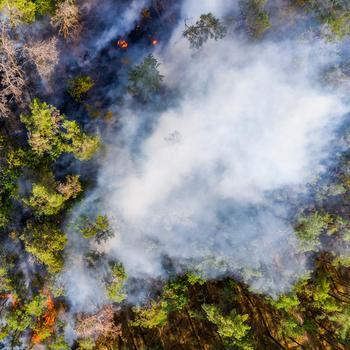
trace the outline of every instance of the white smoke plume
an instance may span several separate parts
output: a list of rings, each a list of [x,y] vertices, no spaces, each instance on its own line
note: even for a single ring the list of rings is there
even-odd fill
[[[171,258],[178,272],[187,268],[196,269],[209,278],[230,274],[240,276],[258,291],[274,294],[287,290],[306,268],[305,257],[297,253],[295,236],[288,220],[289,203],[275,195],[281,192],[298,194],[322,169],[331,152],[336,130],[347,109],[339,93],[332,93],[321,88],[318,79],[320,71],[336,60],[337,56],[333,47],[313,40],[280,42],[248,43],[231,35],[219,42],[209,42],[198,52],[191,51],[186,40],[178,37],[179,30],[175,30],[174,38],[158,54],[166,86],[180,92],[181,96],[176,104],[152,118],[145,111],[126,108],[123,112],[122,130],[111,138],[106,159],[102,165],[97,189],[81,204],[78,213],[93,209],[109,216],[116,235],[101,247],[109,258],[120,260],[131,278],[162,277],[166,275],[163,262],[165,257]],[[86,309],[87,304],[104,302],[103,291],[98,275],[93,275],[83,265],[79,257],[87,247],[75,231],[69,234],[74,243],[68,251],[73,257],[68,264],[63,277],[68,295],[76,309]],[[151,119],[153,124],[150,132],[143,129],[145,118]],[[183,17],[189,17],[186,9],[192,9],[195,2],[185,2]],[[213,9],[199,6],[200,13]],[[227,9],[220,7],[221,16]]]

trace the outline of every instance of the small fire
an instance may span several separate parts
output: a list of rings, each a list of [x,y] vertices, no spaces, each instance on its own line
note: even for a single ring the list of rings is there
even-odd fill
[[[53,298],[52,298],[51,294],[47,294],[47,302],[46,306],[47,308],[46,312],[39,320],[38,326],[34,333],[32,337],[32,342],[35,344],[39,344],[44,339],[43,336],[46,337],[47,333],[48,333],[52,334],[53,330],[56,320],[58,311],[56,310]]]
[[[41,342],[41,338],[40,335],[36,334],[35,333],[32,337],[32,342],[35,344],[39,344]]]
[[[159,41],[156,39],[152,39],[151,42],[153,46],[154,46],[158,45]]]
[[[122,39],[120,41],[119,39],[117,43],[118,47],[119,47],[123,49],[127,49],[129,45],[127,41]]]

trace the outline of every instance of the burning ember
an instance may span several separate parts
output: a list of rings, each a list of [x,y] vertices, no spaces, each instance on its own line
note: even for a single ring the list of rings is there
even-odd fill
[[[152,39],[151,42],[153,46],[156,46],[157,45],[159,41],[156,39]]]
[[[117,44],[119,48],[126,49],[127,49],[129,45],[127,41],[122,39],[120,40],[118,40]]]

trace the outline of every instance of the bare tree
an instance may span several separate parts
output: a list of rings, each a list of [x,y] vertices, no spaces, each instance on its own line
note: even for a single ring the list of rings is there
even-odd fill
[[[59,60],[59,52],[57,46],[58,40],[55,36],[47,40],[35,42],[31,42],[30,44],[25,46],[25,50],[28,57],[31,62],[36,66],[38,74],[39,74],[43,81],[48,82],[50,81],[53,72]]]
[[[18,62],[18,57],[22,54],[21,49],[16,46],[10,37],[9,32],[9,27],[5,22],[1,23],[0,36],[0,109],[0,115],[3,117],[8,116],[11,112],[11,104],[15,102],[20,105],[22,101],[26,83],[23,71]]]
[[[59,28],[59,32],[62,34],[65,39],[72,38],[76,38],[79,34],[81,30],[80,18],[80,14],[78,5],[76,4],[75,0],[66,0],[58,5],[54,16],[52,17],[51,24],[55,27]]]
[[[121,326],[115,324],[114,319],[114,309],[112,305],[105,305],[97,314],[91,315],[81,315],[78,319],[78,325],[76,329],[76,332],[79,338],[92,338],[96,339],[100,337],[117,337],[121,332]]]

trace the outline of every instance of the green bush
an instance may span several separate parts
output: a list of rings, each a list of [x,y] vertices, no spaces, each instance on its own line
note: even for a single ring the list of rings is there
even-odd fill
[[[93,80],[90,76],[86,76],[82,75],[77,77],[70,80],[69,79],[68,86],[68,92],[75,100],[79,102],[82,101],[83,97],[93,88],[94,84]]]

